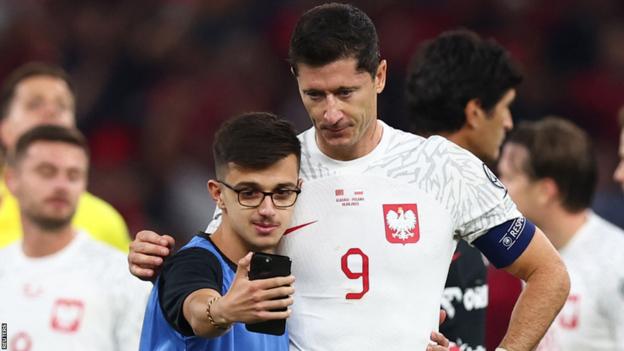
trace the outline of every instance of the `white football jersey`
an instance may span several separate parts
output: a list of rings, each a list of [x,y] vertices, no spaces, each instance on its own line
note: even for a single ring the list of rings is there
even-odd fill
[[[0,250],[0,322],[6,323],[8,338],[8,351],[70,350],[110,351],[137,350],[145,306],[151,287],[150,283],[142,282],[129,274],[125,254],[92,239],[85,233],[78,233],[71,243],[55,254],[40,258],[31,258],[24,255],[20,241]]]
[[[379,121],[384,130],[381,141],[370,154],[351,161],[337,161],[326,156],[317,147],[314,127],[299,135],[302,144],[301,175],[303,181],[302,192],[296,205],[292,223],[281,242],[278,252],[292,258],[292,271],[296,279],[292,314],[287,323],[292,350],[424,350],[429,343],[431,331],[437,330],[441,298],[450,262],[458,239],[464,239],[470,243],[496,225],[521,216],[502,184],[478,158],[442,137],[424,138],[392,128]],[[221,220],[218,209],[206,232],[214,232]]]
[[[293,313],[288,322],[292,350],[425,350],[431,330],[437,330],[442,292],[457,237],[471,242],[492,227],[514,218],[521,216],[502,185],[476,157],[441,137],[424,138],[392,128],[380,122],[384,129],[382,139],[371,153],[353,161],[337,161],[325,156],[317,147],[314,128],[301,134],[302,146],[301,176],[304,182],[291,227],[281,243],[280,252],[293,258],[293,273],[296,278]]]
[[[571,240],[560,252],[569,272],[571,283],[571,289],[566,303],[553,323],[539,349],[546,351],[573,351],[624,350],[624,231],[609,223],[595,214],[590,212],[588,219]]]

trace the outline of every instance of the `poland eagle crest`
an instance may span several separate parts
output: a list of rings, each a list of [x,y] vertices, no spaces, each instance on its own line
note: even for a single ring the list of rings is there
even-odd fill
[[[420,238],[419,217],[417,206],[415,203],[408,204],[402,203],[404,204],[383,204],[383,217],[385,229],[386,239],[388,242],[398,244],[413,244],[418,242]]]
[[[414,236],[413,230],[416,226],[417,222],[416,214],[411,210],[404,211],[403,207],[398,207],[397,213],[393,210],[389,210],[386,215],[386,221],[389,228],[395,232],[391,234],[393,237],[402,240],[406,240],[409,238]]]

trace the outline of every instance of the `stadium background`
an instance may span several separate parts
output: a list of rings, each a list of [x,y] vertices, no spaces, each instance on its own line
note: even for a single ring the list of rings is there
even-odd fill
[[[286,62],[289,35],[296,20],[304,10],[321,2],[280,0],[131,0],[74,1],[68,0],[0,0],[0,80],[21,63],[34,60],[57,63],[69,71],[78,92],[77,115],[80,129],[88,135],[93,153],[90,190],[114,205],[125,217],[132,233],[147,228],[175,235],[180,243],[198,230],[204,229],[214,207],[205,191],[205,181],[212,175],[211,136],[223,118],[245,111],[268,110],[290,119],[302,131],[310,125]],[[351,1],[366,11],[375,21],[380,37],[382,56],[389,60],[389,76],[387,88],[380,98],[380,118],[395,127],[408,128],[402,91],[407,63],[419,43],[445,30],[463,26],[495,39],[507,48],[521,64],[525,79],[512,110],[515,121],[538,118],[547,114],[557,114],[573,120],[589,132],[595,142],[600,164],[600,182],[594,209],[612,221],[624,227],[624,197],[610,177],[616,165],[619,130],[616,115],[619,107],[624,105],[624,2],[616,0],[450,0],[382,1]]]

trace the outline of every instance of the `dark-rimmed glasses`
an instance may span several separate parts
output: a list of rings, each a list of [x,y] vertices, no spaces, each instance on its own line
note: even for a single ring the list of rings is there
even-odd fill
[[[217,181],[236,193],[239,204],[244,207],[253,208],[259,207],[267,195],[271,198],[273,205],[277,208],[287,208],[294,205],[302,189],[292,189],[286,188],[280,189],[270,192],[266,192],[251,188],[237,189],[221,180],[217,180]]]

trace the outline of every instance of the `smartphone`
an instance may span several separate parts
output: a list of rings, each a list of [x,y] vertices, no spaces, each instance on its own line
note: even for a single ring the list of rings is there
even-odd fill
[[[287,276],[291,274],[291,261],[289,257],[280,255],[261,253],[254,253],[251,260],[250,271],[248,275],[250,280],[264,279],[281,276]],[[275,335],[284,335],[286,319],[282,319],[280,320],[272,320],[250,324],[246,324],[246,329],[253,332]],[[287,308],[276,310],[277,311],[285,311]]]

